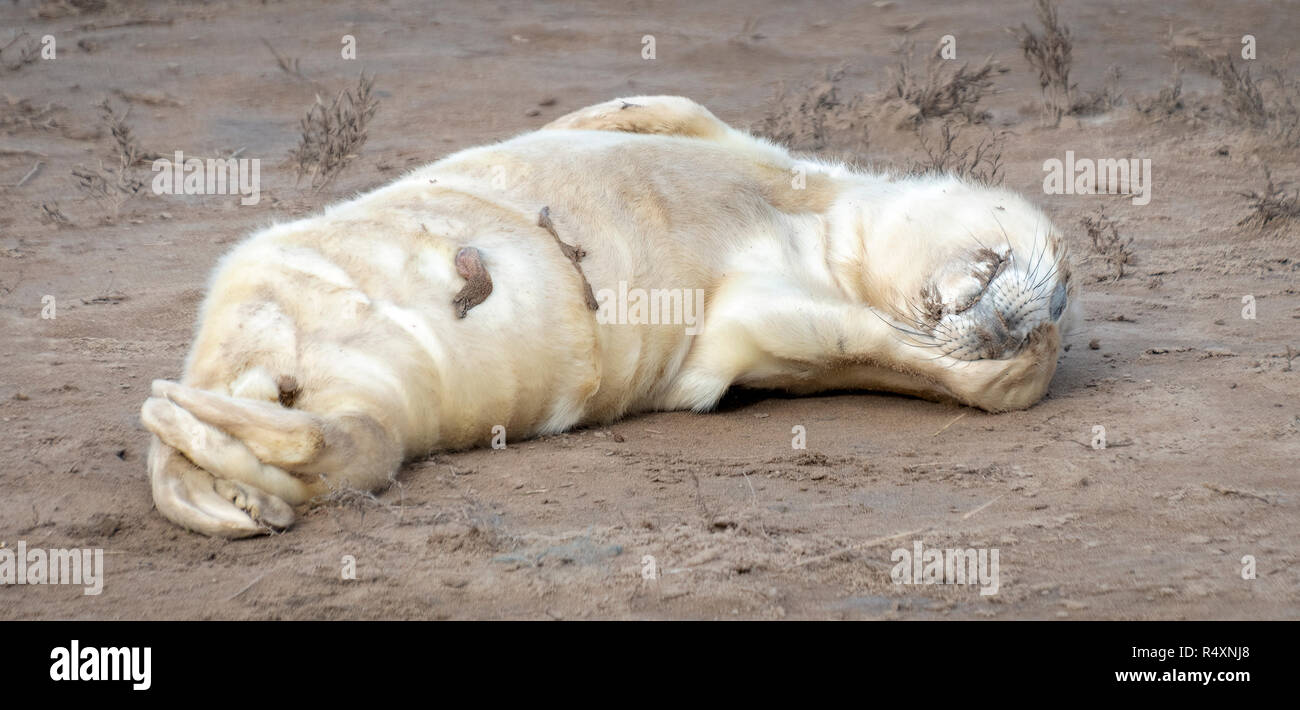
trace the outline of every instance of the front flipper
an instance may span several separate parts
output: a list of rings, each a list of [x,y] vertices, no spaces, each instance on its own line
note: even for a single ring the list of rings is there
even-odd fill
[[[803,292],[798,284],[782,283],[778,274],[733,276],[714,293],[705,326],[681,372],[660,403],[666,409],[710,410],[732,383],[744,383],[810,392],[832,389],[863,389],[901,392],[931,399],[955,401],[993,412],[1027,408],[1043,396],[1055,370],[1059,336],[1051,329],[1035,335],[1030,344],[1010,359],[961,360],[937,353],[934,348],[909,336],[910,326],[868,306],[821,298]]]

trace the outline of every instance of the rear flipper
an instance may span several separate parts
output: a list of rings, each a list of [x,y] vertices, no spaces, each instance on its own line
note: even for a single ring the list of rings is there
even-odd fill
[[[149,450],[148,463],[152,492],[156,507],[167,519],[189,530],[216,537],[239,538],[269,533],[290,526],[295,518],[292,508],[281,499],[253,487],[225,479],[214,478],[209,472],[194,465],[177,450],[154,436]]]
[[[400,466],[401,448],[374,418],[362,414],[326,415],[288,409],[270,403],[221,395],[166,381],[154,381],[153,394],[142,407],[142,421],[156,436],[148,459],[155,504],[166,517],[191,530],[221,537],[245,537],[289,526],[294,518],[292,507],[341,485],[369,490],[384,482]]]

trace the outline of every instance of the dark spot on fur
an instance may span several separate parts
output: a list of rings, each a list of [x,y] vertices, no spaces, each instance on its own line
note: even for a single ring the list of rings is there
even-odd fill
[[[455,256],[455,264],[459,275],[467,280],[464,286],[454,297],[453,302],[458,318],[464,318],[469,310],[480,304],[492,293],[493,285],[479,250],[473,247],[462,247]]]
[[[278,403],[287,408],[292,408],[297,398],[301,392],[301,388],[295,377],[291,375],[281,375],[277,380],[277,387],[279,391]]]

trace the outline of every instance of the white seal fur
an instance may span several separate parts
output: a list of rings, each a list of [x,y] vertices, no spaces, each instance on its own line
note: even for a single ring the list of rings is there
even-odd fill
[[[411,456],[486,443],[500,426],[512,440],[653,410],[709,410],[734,383],[804,392],[846,388],[894,391],[997,411],[1027,407],[1043,396],[1054,373],[1064,330],[1077,305],[1064,241],[1043,213],[1010,191],[969,184],[950,177],[889,177],[808,160],[727,126],[698,104],[678,97],[631,97],[580,110],[542,129],[501,143],[465,150],[316,216],[268,228],[249,237],[222,259],[213,276],[181,382],[156,381],[141,414],[154,438],[147,461],[155,503],[165,517],[209,536],[242,537],[290,525],[295,506],[339,487],[377,489]],[[585,304],[583,276],[599,294],[624,286],[704,294],[698,324],[623,322]],[[460,317],[451,302],[465,285],[455,258],[467,246],[491,276],[491,294]],[[586,251],[578,269],[557,244],[557,237]],[[537,224],[541,208],[548,208],[556,236]]]

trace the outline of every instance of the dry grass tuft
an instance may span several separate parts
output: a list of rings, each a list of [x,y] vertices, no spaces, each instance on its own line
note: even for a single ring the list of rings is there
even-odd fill
[[[1172,39],[1166,52],[1178,63],[1207,74],[1220,82],[1222,102],[1232,118],[1251,129],[1260,132],[1279,145],[1289,148],[1300,147],[1300,85],[1276,68],[1265,68],[1260,79],[1251,74],[1250,68],[1241,68],[1226,51],[1212,52],[1199,45],[1174,45]]]
[[[845,73],[844,68],[827,71],[821,80],[791,88],[781,83],[771,100],[768,112],[752,129],[758,134],[796,150],[819,151],[832,146],[859,150],[867,145],[866,108],[861,96],[847,101],[841,98],[839,84]]]
[[[1098,91],[1089,91],[1076,98],[1070,106],[1069,113],[1073,115],[1089,115],[1105,113],[1109,111],[1123,103],[1124,97],[1119,85],[1123,75],[1122,69],[1116,65],[1110,65],[1107,70],[1102,88]]]
[[[989,57],[973,70],[968,63],[952,69],[953,62],[941,58],[939,45],[928,55],[923,74],[914,67],[914,42],[908,41],[897,49],[898,61],[891,71],[891,84],[885,98],[899,98],[917,109],[916,120],[917,124],[931,118],[944,118],[959,114],[972,124],[987,119],[987,112],[978,110],[978,103],[992,88],[994,74],[1005,72]]]
[[[1241,70],[1226,56],[1209,57],[1207,72],[1221,83],[1223,99],[1232,114],[1252,128],[1261,129],[1267,125],[1269,117],[1260,85],[1251,75],[1249,69]]]
[[[373,492],[345,485],[330,488],[329,492],[313,499],[312,504],[356,511],[363,515],[370,510],[382,510],[386,512],[394,512],[398,507],[379,499]]]
[[[301,121],[302,136],[299,146],[290,153],[291,159],[296,163],[299,181],[305,175],[310,175],[313,189],[320,190],[332,181],[359,153],[367,138],[367,126],[377,110],[379,100],[372,95],[374,77],[368,78],[362,73],[355,90],[347,89],[341,90],[327,106],[318,94],[315,102]]]
[[[1182,97],[1182,66],[1175,61],[1172,75],[1168,84],[1164,87],[1153,97],[1145,101],[1137,101],[1135,107],[1141,113],[1150,117],[1161,118],[1172,116],[1183,110],[1185,106]]]
[[[298,58],[294,57],[287,57],[280,54],[269,41],[264,38],[261,41],[271,53],[275,59],[280,70],[286,74],[296,79],[312,85],[314,87],[320,88],[319,84],[302,73],[299,64]]]
[[[157,154],[143,150],[128,125],[129,110],[120,116],[106,98],[98,107],[102,120],[114,140],[118,156],[118,167],[105,167],[102,161],[96,167],[76,166],[70,171],[76,180],[75,185],[83,194],[98,203],[115,218],[122,204],[145,189],[145,181],[133,175],[133,167],[159,158]]]
[[[112,107],[109,101],[106,99],[98,105],[101,115],[101,119],[112,136],[118,149],[119,161],[123,171],[130,167],[157,159],[159,155],[155,153],[145,151],[141,149],[129,126],[126,121],[130,113],[129,106],[125,114],[119,116]]]
[[[945,122],[940,130],[939,141],[932,145],[921,132],[917,134],[926,156],[924,160],[914,161],[907,169],[908,175],[950,174],[963,179],[991,186],[998,186],[1004,181],[1001,142],[994,136],[981,139],[977,142],[958,149],[960,133],[950,122]]]
[[[892,82],[882,95],[857,94],[846,98],[840,85],[847,71],[843,68],[829,70],[817,81],[790,86],[779,84],[764,117],[750,127],[753,132],[795,150],[818,151],[833,149],[852,152],[864,150],[868,144],[868,125],[895,109],[901,115],[900,124],[918,129],[930,118],[945,118],[947,123],[959,117],[970,123],[982,122],[988,114],[978,109],[978,102],[991,91],[994,75],[1007,71],[989,59],[973,69],[967,64],[953,67],[936,52],[930,56],[923,71],[915,69],[913,44],[909,42],[899,46],[899,62],[892,72]]]
[[[1250,226],[1261,229],[1272,223],[1300,220],[1300,192],[1295,191],[1288,193],[1285,189],[1289,183],[1275,183],[1268,166],[1264,166],[1266,185],[1263,190],[1237,193],[1246,198],[1252,213],[1238,223],[1239,226]]]
[[[1300,147],[1300,85],[1275,68],[1270,68],[1265,71],[1266,77],[1266,85],[1270,90],[1266,109],[1268,113],[1266,131],[1270,138],[1280,145],[1290,148]]]
[[[106,167],[101,163],[96,167],[86,167],[79,164],[72,169],[71,173],[76,180],[76,187],[87,197],[100,204],[111,216],[116,217],[120,207],[125,201],[139,194],[145,187],[145,182],[130,174],[128,170]]]
[[[1093,251],[1103,259],[1115,272],[1113,280],[1117,281],[1125,275],[1127,266],[1134,263],[1134,254],[1131,237],[1126,239],[1120,236],[1117,222],[1108,217],[1101,211],[1095,216],[1085,217],[1080,221],[1090,239]]]
[[[58,115],[66,110],[53,102],[46,102],[43,106],[34,104],[27,98],[17,99],[10,96],[0,97],[0,130],[12,131],[21,129],[32,130],[51,130],[63,126]]]
[[[1025,58],[1038,73],[1046,112],[1053,125],[1059,125],[1060,120],[1072,108],[1075,85],[1071,84],[1069,76],[1072,62],[1072,41],[1068,27],[1060,23],[1054,3],[1050,0],[1035,0],[1036,15],[1043,29],[1040,35],[1024,24],[1013,30]]]

